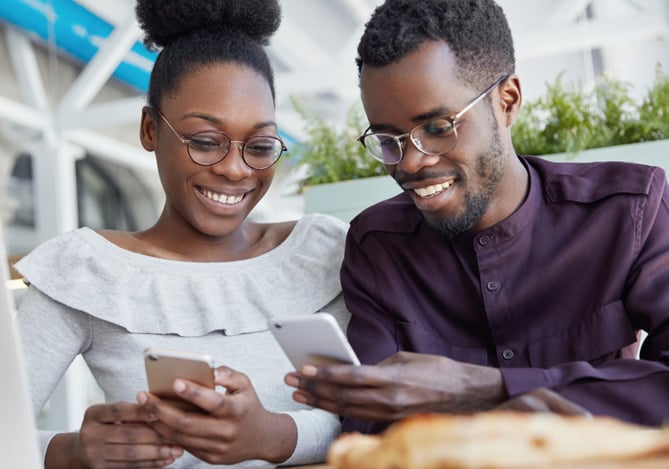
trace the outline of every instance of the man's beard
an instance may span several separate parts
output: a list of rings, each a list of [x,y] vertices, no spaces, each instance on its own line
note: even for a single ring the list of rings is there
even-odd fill
[[[440,218],[432,217],[428,214],[424,214],[427,223],[442,235],[450,239],[461,233],[469,231],[475,226],[486,213],[493,195],[497,189],[504,172],[504,154],[498,127],[495,126],[492,142],[488,152],[478,157],[476,163],[476,173],[483,180],[484,184],[480,191],[476,192],[469,190],[465,193],[465,209],[462,214],[447,218]]]
[[[440,219],[424,214],[425,219],[429,226],[436,230],[442,235],[450,239],[461,233],[468,231],[480,220],[487,210],[489,203],[489,198],[482,193],[474,194],[468,192],[465,196],[465,212],[458,216]]]

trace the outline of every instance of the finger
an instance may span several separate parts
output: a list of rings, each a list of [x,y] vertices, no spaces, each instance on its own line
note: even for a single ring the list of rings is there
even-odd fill
[[[167,425],[163,422],[159,422],[152,424],[158,432],[164,434],[172,441],[184,448],[192,454],[202,459],[202,454],[207,453],[217,458],[230,452],[232,446],[239,437],[238,430],[235,425],[229,425],[224,421],[208,418],[200,424],[184,429],[176,429]],[[210,462],[218,460],[218,459],[203,458]]]
[[[577,404],[546,388],[538,388],[532,391],[528,394],[533,398],[544,402],[547,409],[553,412],[568,415],[591,415],[589,411]]]
[[[215,376],[215,385],[222,386],[230,393],[243,392],[251,387],[250,381],[246,375],[225,366],[221,366],[216,369]]]
[[[165,442],[164,438],[154,430],[146,424],[126,423],[121,424],[111,424],[106,431],[105,442],[115,444],[124,444],[131,443],[136,444],[140,443],[149,444],[160,444]]]
[[[177,424],[181,419],[185,419],[187,415],[197,415],[192,412],[188,412],[184,406],[171,400],[170,401],[164,400],[150,393],[138,393],[138,399],[142,406],[151,414],[155,416],[155,420],[150,423],[151,428],[155,430],[155,424],[161,421],[170,423],[171,424]]]
[[[288,376],[298,379],[297,388],[308,391],[309,387],[313,386],[313,382],[327,382],[332,384],[336,384],[348,387],[362,387],[362,388],[391,386],[395,386],[395,380],[390,378],[388,369],[384,369],[379,367],[362,365],[358,366],[350,365],[325,365],[321,366],[305,365],[299,372],[291,373]]]
[[[203,414],[185,411],[178,408],[163,401],[154,395],[148,394],[145,405],[147,409],[157,417],[157,421],[151,423],[151,428],[160,434],[166,440],[179,445],[183,444],[183,435],[186,434],[205,437],[209,436],[212,428],[212,421],[217,421],[220,417],[214,417],[207,414]]]
[[[218,465],[234,465],[239,461],[240,457],[232,448],[226,447],[225,449],[214,451],[209,448],[193,448],[189,450],[198,459],[206,461],[219,467]]]
[[[503,403],[496,407],[497,410],[507,410],[525,412],[549,412],[550,410],[544,401],[530,395],[522,395]]]
[[[591,415],[587,410],[573,402],[566,399],[554,392],[544,388],[539,388],[513,398],[496,408],[503,410],[512,410],[530,412],[550,412],[567,415],[578,415],[589,416]]]
[[[161,468],[169,466],[173,464],[177,459],[161,459],[163,460],[149,461],[137,461],[130,463],[126,461],[125,462],[113,461],[105,461],[105,467],[109,469],[127,469],[130,467],[138,469]]]
[[[300,396],[301,392],[298,391],[293,394],[293,398],[298,402],[322,409],[343,417],[347,417],[359,419],[378,421],[392,421],[397,420],[395,414],[380,407],[362,405],[342,405],[342,403],[326,399],[314,398],[313,396],[304,394]]]
[[[286,374],[284,377],[284,381],[288,386],[296,388],[299,386],[299,377],[298,373],[293,372]]]
[[[214,390],[190,381],[181,379],[177,379],[174,383],[173,388],[176,394],[184,400],[193,404],[209,413],[215,413],[220,414],[224,413],[227,400],[224,395]]]
[[[335,370],[335,373],[344,373],[349,379],[342,379],[343,374],[339,374],[339,379],[321,379],[329,376],[329,366],[318,370],[319,378],[306,377],[300,373],[292,374],[289,378],[297,381],[296,386],[299,392],[293,396],[304,396],[310,405],[317,403],[321,400],[334,402],[344,406],[351,405],[370,406],[376,406],[386,400],[385,395],[397,395],[397,383],[393,381],[392,386],[380,386],[377,380],[354,377],[356,372],[351,373],[350,370]],[[368,374],[363,370],[363,376]],[[374,384],[365,384],[372,381]]]
[[[150,415],[156,419],[165,419],[165,415],[171,415],[175,409],[183,412],[204,414],[209,413],[214,409],[219,409],[224,402],[222,399],[223,395],[209,388],[200,385],[200,384],[178,378],[173,384],[173,388],[177,397],[163,400],[152,394],[142,391],[137,394],[137,401],[146,411]]]
[[[155,420],[155,416],[152,416],[145,408],[140,405],[126,402],[116,402],[118,403],[94,405],[88,408],[84,416],[84,420],[92,420],[103,423],[132,422],[150,422]]]
[[[156,430],[167,437],[181,447],[185,448],[191,453],[198,456],[198,452],[207,451],[213,454],[223,454],[229,451],[229,444],[233,442],[235,438],[234,429],[220,421],[214,421],[210,420],[186,429],[174,428],[163,422],[159,422],[152,424]]]
[[[167,460],[174,460],[182,456],[184,450],[180,447],[175,445],[126,444],[108,444],[103,447],[102,454],[103,458],[107,461],[124,462],[127,467],[135,467],[135,464],[140,463],[159,464]]]
[[[329,394],[324,392],[320,392],[306,393],[299,390],[293,393],[293,399],[297,402],[328,411],[341,416],[362,419],[380,421],[390,421],[395,420],[401,416],[395,406],[386,403],[387,399],[383,396],[379,396],[373,389],[362,389],[348,390],[344,391],[340,389]]]
[[[592,415],[589,411],[577,404],[572,402],[566,401],[562,401],[562,402],[551,404],[550,409],[554,412],[566,415],[578,415],[587,416],[591,417]]]

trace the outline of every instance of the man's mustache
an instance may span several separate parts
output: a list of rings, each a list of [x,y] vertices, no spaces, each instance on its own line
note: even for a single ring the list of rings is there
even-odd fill
[[[450,179],[461,180],[465,178],[463,176],[459,171],[455,170],[443,172],[432,171],[432,170],[421,171],[417,173],[410,173],[398,170],[392,176],[401,187],[407,184],[423,182],[423,181],[447,178]]]

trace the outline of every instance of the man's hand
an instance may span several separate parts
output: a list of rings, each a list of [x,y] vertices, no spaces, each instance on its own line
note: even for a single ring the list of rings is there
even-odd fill
[[[296,401],[327,410],[340,415],[358,419],[382,421],[394,421],[418,412],[468,412],[490,409],[504,402],[507,398],[500,371],[495,368],[461,363],[441,356],[400,352],[374,366],[331,365],[319,366],[306,366],[299,372],[288,374],[285,380],[287,384],[298,389],[293,396]]]
[[[532,412],[549,412],[567,415],[573,415],[592,416],[587,410],[552,391],[545,388],[538,388],[529,392],[522,394],[499,405],[496,409],[505,410],[510,410]]]

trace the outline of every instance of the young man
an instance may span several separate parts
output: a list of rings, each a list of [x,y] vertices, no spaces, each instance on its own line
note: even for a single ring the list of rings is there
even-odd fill
[[[621,163],[561,164],[515,154],[510,131],[521,105],[521,82],[514,72],[514,52],[511,34],[501,8],[491,0],[387,0],[373,15],[358,47],[362,101],[370,124],[360,141],[386,168],[405,193],[365,210],[351,223],[341,277],[347,306],[353,316],[347,334],[363,363],[376,366],[307,368],[286,378],[297,389],[295,399],[345,415],[344,431],[373,432],[410,413],[479,411],[496,407],[536,388],[543,388],[596,414],[605,414],[642,424],[657,425],[669,417],[669,199],[665,174],[660,168]],[[638,331],[648,332],[638,361],[633,358]]]

